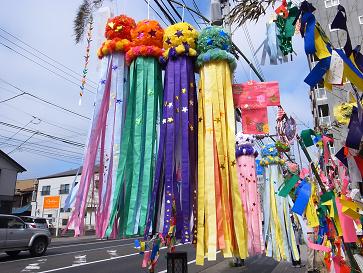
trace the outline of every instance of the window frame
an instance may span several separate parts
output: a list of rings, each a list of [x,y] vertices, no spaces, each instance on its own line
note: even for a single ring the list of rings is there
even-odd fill
[[[70,184],[61,184],[60,187],[59,194],[69,194],[70,188]]]
[[[41,196],[42,194],[42,196],[46,196],[50,195],[51,187],[50,185],[44,185],[46,186],[42,186]],[[44,190],[44,188],[50,189],[48,190]]]

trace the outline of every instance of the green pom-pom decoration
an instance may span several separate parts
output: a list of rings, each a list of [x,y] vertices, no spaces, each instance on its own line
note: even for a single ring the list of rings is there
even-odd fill
[[[198,38],[197,45],[197,50],[200,54],[205,53],[209,50],[217,48],[230,52],[232,47],[232,42],[230,36],[223,28],[214,26],[210,26],[203,29]]]
[[[211,49],[204,53],[200,54],[197,58],[196,63],[197,67],[201,67],[204,63],[206,63],[214,61],[216,62],[221,61],[227,61],[229,64],[231,71],[234,71],[237,65],[235,57],[232,54],[218,48],[213,48],[215,49]]]
[[[196,63],[198,67],[202,66],[205,63],[215,61],[227,61],[229,64],[232,72],[237,66],[235,57],[230,53],[232,48],[232,41],[229,34],[221,27],[214,26],[210,26],[204,29],[203,29],[198,38],[197,45],[197,50],[199,54],[198,58]]]

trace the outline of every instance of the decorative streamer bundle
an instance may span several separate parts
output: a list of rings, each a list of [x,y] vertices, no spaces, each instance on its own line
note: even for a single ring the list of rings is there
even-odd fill
[[[110,218],[106,235],[110,235],[115,222],[119,227],[119,236],[128,236],[137,234],[142,235],[146,225],[147,209],[151,191],[154,172],[154,159],[156,151],[156,126],[159,109],[159,105],[162,88],[162,81],[161,68],[158,61],[162,54],[162,50],[163,36],[164,32],[158,22],[151,20],[143,20],[138,23],[135,28],[131,30],[132,46],[128,51],[126,55],[126,60],[130,67],[130,90],[127,100],[127,107],[123,132],[122,136],[115,189],[115,193],[112,198],[112,202]]]
[[[191,220],[193,201],[192,195],[196,187],[196,161],[197,103],[195,87],[194,64],[194,58],[196,54],[196,41],[198,33],[189,23],[178,23],[166,28],[164,35],[164,56],[166,64],[164,91],[164,97],[162,105],[162,123],[160,129],[159,147],[152,195],[149,205],[147,225],[145,231],[145,236],[148,236],[151,226],[153,234],[158,231],[165,237],[171,233],[173,218],[176,219],[175,237],[183,242],[191,242]]]
[[[247,222],[248,234],[248,252],[250,256],[261,254],[263,253],[264,249],[262,237],[262,216],[260,202],[260,197],[257,188],[256,164],[255,159],[258,155],[258,153],[254,146],[255,138],[251,135],[246,135],[239,132],[236,136],[236,143],[237,173],[239,181],[239,186],[241,198]]]
[[[200,53],[197,59],[197,64],[200,68],[200,75],[198,105],[198,167],[197,236],[196,263],[200,265],[204,264],[204,256],[207,255],[208,260],[215,260],[217,248],[222,250],[224,257],[237,256],[243,259],[247,256],[247,227],[239,191],[235,156],[234,111],[232,92],[232,77],[231,73],[237,65],[234,56],[228,52],[231,48],[231,40],[229,36],[221,27],[207,27],[201,33],[198,39],[197,48]]]
[[[260,165],[265,167],[265,188],[263,204],[264,218],[264,236],[266,248],[266,256],[271,257],[279,261],[282,260],[286,260],[291,261],[291,253],[295,261],[299,261],[299,253],[297,249],[293,227],[290,218],[289,204],[287,199],[278,195],[277,194],[284,181],[282,173],[281,166],[286,162],[278,156],[278,152],[274,144],[268,144],[263,147],[262,152],[262,160],[260,161]]]
[[[81,106],[81,99],[82,99],[85,86],[86,82],[86,78],[88,71],[88,67],[90,55],[90,47],[92,40],[93,21],[93,19],[92,14],[89,21],[89,28],[87,34],[87,40],[86,38],[87,44],[86,51],[86,55],[84,56],[85,60],[84,68],[82,72],[83,73],[82,78],[80,89],[81,89],[80,94],[79,106],[80,104]]]
[[[98,237],[104,237],[108,222],[110,207],[112,201],[111,196],[119,194],[115,192],[116,172],[119,158],[120,148],[121,132],[123,127],[128,85],[128,69],[125,63],[125,51],[128,47],[120,46],[114,51],[105,51],[102,46],[99,51],[103,51],[102,68],[102,75],[99,83],[91,127],[89,140],[86,149],[81,179],[76,197],[75,208],[69,221],[67,228],[73,223],[75,230],[75,236],[84,233],[84,217],[90,185],[93,179],[98,152],[100,149],[100,157],[99,180],[98,192],[99,206],[96,213],[96,233]],[[114,44],[115,40],[122,39],[128,43],[131,38],[130,31],[135,25],[134,20],[126,16],[122,15],[108,20],[105,35],[107,39],[104,44]]]

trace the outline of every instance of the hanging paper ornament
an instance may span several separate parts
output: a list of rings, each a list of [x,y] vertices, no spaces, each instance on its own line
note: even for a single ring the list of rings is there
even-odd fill
[[[197,65],[200,70],[198,105],[198,196],[197,207],[198,211],[197,218],[197,251],[196,263],[200,265],[204,264],[204,257],[207,256],[208,260],[216,260],[217,249],[221,250],[225,257],[237,256],[243,259],[247,256],[247,231],[246,222],[239,192],[235,153],[235,139],[234,130],[235,124],[232,91],[232,77],[231,72],[236,66],[236,61],[233,55],[228,52],[231,48],[231,38],[223,28],[213,26],[205,28],[200,34],[197,44],[197,49],[200,54],[197,59]]]
[[[86,38],[87,44],[86,49],[86,53],[84,57],[85,61],[84,66],[82,73],[82,77],[80,89],[81,89],[80,94],[79,106],[80,104],[81,106],[81,101],[85,87],[86,82],[86,78],[88,71],[88,67],[90,55],[90,47],[92,40],[93,21],[93,19],[92,14],[91,16],[88,23],[87,40]]]
[[[333,110],[334,116],[337,121],[338,122],[342,124],[347,125],[349,124],[350,118],[352,113],[353,107],[357,105],[356,103],[351,103],[343,102],[345,103],[338,104],[334,106]]]
[[[142,235],[146,227],[147,208],[150,197],[154,172],[154,158],[156,155],[156,127],[160,98],[162,90],[162,78],[161,69],[158,60],[162,53],[162,40],[164,31],[156,21],[150,20],[145,20],[139,22],[134,29],[131,30],[132,46],[126,54],[126,60],[130,65],[130,91],[127,98],[127,105],[120,149],[120,155],[117,172],[117,181],[115,187],[115,194],[112,198],[111,212],[106,235],[111,233],[113,225],[118,222],[119,230],[119,236]]]
[[[250,256],[262,254],[264,250],[262,239],[262,216],[260,202],[260,196],[257,187],[256,164],[255,159],[258,155],[258,153],[254,146],[255,138],[251,135],[246,135],[239,132],[236,136],[236,145],[237,171],[240,193],[243,206],[247,223],[248,237],[248,252]]]
[[[75,230],[75,236],[84,233],[84,217],[89,196],[88,192],[96,171],[96,164],[98,156],[100,161],[99,166],[98,199],[99,204],[96,214],[96,235],[104,238],[106,229],[108,225],[110,209],[114,201],[112,198],[119,195],[119,191],[115,191],[115,188],[120,150],[121,135],[123,128],[125,112],[126,100],[128,96],[128,69],[125,63],[125,51],[120,49],[116,55],[111,51],[102,60],[101,78],[99,83],[95,102],[95,106],[88,140],[87,140],[82,172],[73,212],[67,226],[73,225]],[[122,15],[115,18],[110,19],[109,22],[122,20],[124,28],[129,32],[116,32],[112,35],[108,32],[114,39],[123,39],[128,41],[130,37],[130,30],[135,26],[135,22],[127,16]],[[111,226],[112,233],[110,237],[116,237],[116,226]],[[108,25],[105,29],[107,33]]]
[[[278,157],[278,152],[274,144],[266,144],[261,151],[262,159],[260,164],[265,166],[265,189],[263,201],[264,221],[264,236],[266,248],[266,256],[271,257],[279,261],[282,260],[286,260],[291,261],[291,257],[295,261],[299,260],[299,253],[297,249],[293,227],[290,219],[288,199],[278,195],[279,191],[283,184],[284,180],[280,165],[284,165],[284,161]],[[292,180],[292,184],[294,184],[296,180]]]
[[[285,149],[283,150],[288,152],[287,147],[282,147],[287,145],[288,146],[290,142],[294,140],[296,136],[296,132],[297,128],[296,122],[292,117],[288,117],[285,112],[281,105],[279,107],[276,120],[276,129],[279,139],[283,142],[280,144],[276,146],[281,153],[281,149]]]
[[[193,241],[191,225],[192,207],[196,209],[194,201],[196,186],[196,164],[197,156],[196,152],[197,124],[197,101],[195,87],[194,64],[194,57],[196,53],[196,41],[198,33],[189,23],[177,23],[165,29],[164,38],[165,60],[166,64],[164,84],[164,96],[162,106],[162,121],[160,126],[159,149],[156,164],[155,178],[150,203],[149,203],[147,223],[145,231],[145,237],[152,231],[152,233],[160,232],[164,238],[168,236],[175,220],[174,226],[176,239],[181,239],[182,243]],[[192,213],[196,218],[196,210]]]

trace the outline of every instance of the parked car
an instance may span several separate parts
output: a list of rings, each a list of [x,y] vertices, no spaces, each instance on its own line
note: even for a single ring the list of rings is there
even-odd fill
[[[27,224],[31,227],[34,228],[38,228],[45,229],[49,228],[47,221],[45,218],[34,217],[30,216],[20,216],[21,219]]]
[[[40,256],[44,255],[51,241],[51,235],[48,229],[31,228],[20,218],[16,216],[10,215],[4,215],[0,214],[0,252],[5,252],[10,256],[14,256],[18,255],[21,251],[25,251],[29,250],[32,256]]]

